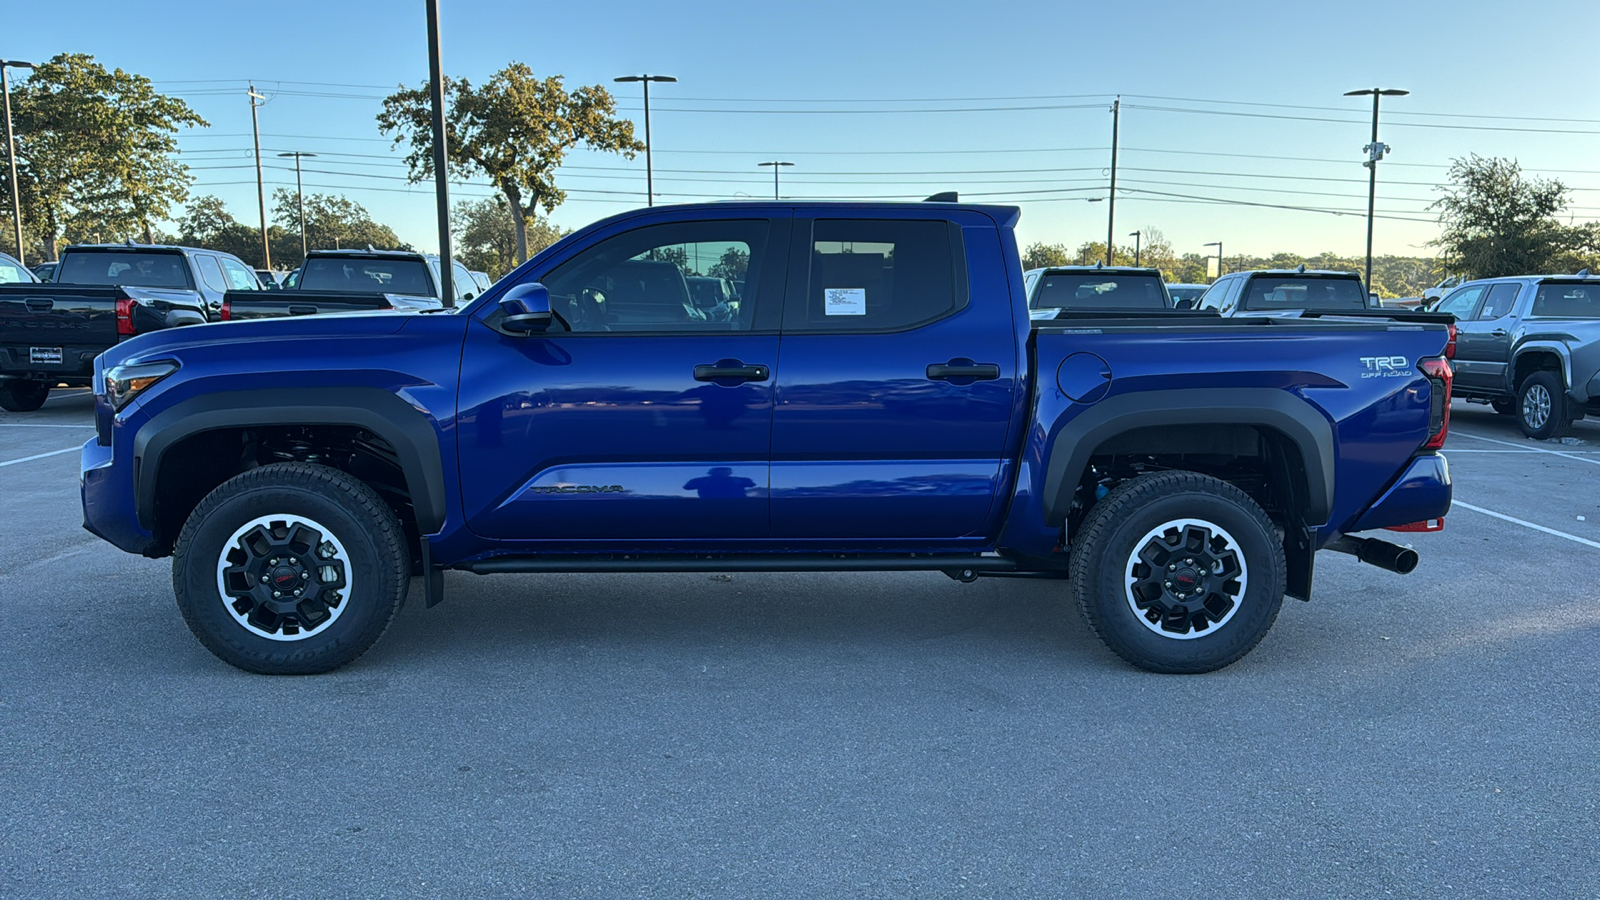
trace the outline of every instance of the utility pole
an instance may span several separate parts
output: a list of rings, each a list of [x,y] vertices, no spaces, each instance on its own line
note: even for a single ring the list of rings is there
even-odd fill
[[[317,157],[316,153],[298,151],[278,153],[278,157],[295,157],[298,206],[298,213],[302,242],[302,260],[308,254],[307,227],[305,216],[301,164],[301,157]]]
[[[1128,235],[1135,237],[1136,241],[1135,246],[1135,267],[1139,267],[1141,262],[1141,253],[1142,231],[1136,231]]]
[[[271,270],[270,246],[268,236],[268,229],[264,198],[264,184],[259,136],[258,101],[265,99],[264,95],[257,94],[252,83],[246,91],[251,103],[255,161],[258,189],[258,206],[260,217],[260,227],[264,258],[264,268]]]
[[[455,307],[454,295],[447,172],[448,153],[444,115],[444,93],[440,47],[440,34],[438,0],[426,0],[433,151],[433,166],[435,178],[438,230],[439,234],[439,269],[441,284],[441,300],[446,307]]]
[[[12,208],[16,246],[16,257],[19,262],[24,262],[24,253],[15,145],[11,117],[8,68],[25,68],[31,70],[35,68],[33,63],[16,60],[0,60],[0,90],[3,90],[6,146],[6,151],[10,168],[10,180],[12,195]],[[47,249],[47,258],[52,254]]]
[[[1373,100],[1371,138],[1371,143],[1362,149],[1368,153],[1368,160],[1362,164],[1369,169],[1369,203],[1367,219],[1366,261],[1366,286],[1368,291],[1372,291],[1373,234],[1377,164],[1391,148],[1378,140],[1379,105],[1381,96],[1404,96],[1410,94],[1407,90],[1373,88],[1346,92],[1344,96],[1361,96],[1370,94]]]
[[[780,161],[760,162],[758,165],[764,167],[769,166],[773,167],[774,179],[774,199],[779,200],[779,171],[780,167],[793,166],[794,162]]]
[[[1112,109],[1113,117],[1113,129],[1111,155],[1110,182],[1108,209],[1108,234],[1106,256],[1106,265],[1114,265],[1114,218],[1117,166],[1118,136],[1120,113],[1120,95],[1114,101]]]
[[[643,86],[645,137],[645,145],[647,164],[647,206],[653,206],[653,174],[651,128],[650,121],[649,84],[653,82],[672,83],[677,81],[676,77],[644,74],[636,76],[626,76],[615,78],[613,82],[620,83],[641,82]]]

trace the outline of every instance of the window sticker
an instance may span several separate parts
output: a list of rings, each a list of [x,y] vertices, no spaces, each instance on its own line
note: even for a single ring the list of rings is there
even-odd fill
[[[826,288],[825,293],[824,313],[828,316],[866,316],[866,292],[864,288]]]

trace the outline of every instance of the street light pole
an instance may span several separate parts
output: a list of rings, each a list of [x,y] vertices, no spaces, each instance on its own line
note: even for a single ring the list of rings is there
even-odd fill
[[[1366,284],[1368,292],[1372,290],[1373,231],[1375,206],[1376,174],[1377,164],[1389,149],[1388,145],[1379,143],[1378,136],[1379,105],[1381,96],[1404,96],[1410,94],[1407,90],[1373,88],[1346,92],[1344,96],[1362,96],[1370,94],[1373,101],[1371,139],[1371,143],[1363,148],[1368,154],[1368,159],[1363,165],[1369,168],[1369,203],[1367,219],[1366,260]]]
[[[1223,243],[1219,241],[1203,244],[1208,247],[1213,246],[1217,247],[1217,257],[1218,263],[1217,278],[1220,278],[1224,274],[1223,269]]]
[[[31,70],[35,68],[34,64],[17,60],[0,60],[0,88],[4,95],[4,106],[6,150],[10,168],[10,179],[12,195],[12,204],[17,256],[18,262],[24,262],[23,242],[15,145],[11,118],[8,68],[25,68]]]
[[[264,258],[264,268],[271,270],[271,262],[267,220],[264,199],[264,186],[259,135],[258,110],[258,100],[264,100],[265,96],[256,93],[252,83],[247,91],[251,106],[255,161],[258,187],[258,205],[260,220],[260,229]]]
[[[1111,153],[1110,184],[1108,199],[1108,234],[1106,258],[1106,265],[1114,265],[1114,219],[1116,184],[1118,143],[1118,134],[1120,115],[1120,96],[1114,100],[1112,109],[1113,117],[1113,129]]]
[[[438,0],[426,0],[429,66],[431,121],[439,246],[439,270],[441,298],[445,307],[455,307],[455,291],[452,261],[447,161],[448,157],[447,137],[444,116],[444,91],[440,45],[440,27]]]
[[[303,187],[301,171],[301,157],[317,157],[316,153],[298,151],[278,153],[278,157],[294,157],[296,168],[298,215],[302,240],[302,260],[307,254],[307,228],[304,209]]]
[[[773,167],[774,179],[774,199],[779,201],[779,168],[787,166],[793,166],[794,162],[782,161],[770,161],[757,164],[764,167],[769,166]]]
[[[1136,241],[1135,248],[1135,267],[1139,267],[1141,262],[1141,253],[1142,231],[1136,231],[1128,235],[1135,237]]]
[[[642,74],[635,76],[624,76],[613,79],[615,83],[629,83],[640,82],[643,86],[646,160],[647,164],[647,206],[653,206],[653,170],[649,94],[649,84],[653,82],[664,83],[675,83],[677,78],[669,76]]]

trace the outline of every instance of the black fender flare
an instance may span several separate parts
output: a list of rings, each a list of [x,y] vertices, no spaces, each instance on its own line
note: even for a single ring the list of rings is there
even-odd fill
[[[437,533],[446,518],[446,493],[438,433],[425,414],[394,393],[375,387],[320,388],[313,392],[270,389],[209,393],[181,401],[155,415],[137,431],[133,441],[136,512],[141,527],[154,529],[156,492],[162,454],[193,435],[220,429],[280,425],[348,425],[364,428],[388,442],[395,450],[412,499],[421,534]]]
[[[1209,388],[1166,390],[1132,393],[1105,398],[1066,423],[1056,435],[1047,464],[1043,495],[1047,522],[1063,522],[1092,454],[1104,442],[1124,432],[1149,427],[1204,425],[1247,425],[1272,429],[1284,435],[1298,448],[1305,468],[1307,509],[1303,512],[1306,525],[1324,524],[1333,509],[1336,453],[1332,423],[1309,403],[1284,390],[1272,388]]]

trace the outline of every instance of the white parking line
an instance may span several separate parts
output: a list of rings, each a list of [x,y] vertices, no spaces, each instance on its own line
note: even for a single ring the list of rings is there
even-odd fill
[[[41,459],[79,451],[80,447],[75,446],[63,449],[35,455],[18,459],[0,462],[0,467],[4,467]]]
[[[1452,436],[1460,436],[1502,445],[1514,447],[1522,450],[1548,454],[1592,464],[1600,465],[1600,460],[1593,459],[1575,455],[1571,453],[1560,452],[1536,447],[1529,447],[1523,444],[1477,435],[1454,429],[1450,432]]]
[[[1457,500],[1453,500],[1452,508],[1459,507],[1474,511],[1537,531],[1562,538],[1600,550],[1600,542],[1590,540],[1480,507]]]
[[[19,427],[42,428],[86,429],[92,429],[97,427],[91,424],[77,424],[73,425],[65,424],[37,423],[0,423],[0,427]]]

